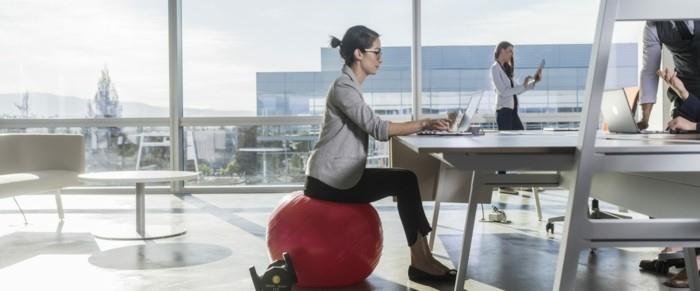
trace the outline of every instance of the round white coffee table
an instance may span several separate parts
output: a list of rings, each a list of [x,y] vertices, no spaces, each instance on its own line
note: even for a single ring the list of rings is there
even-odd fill
[[[194,172],[180,171],[112,171],[108,172],[85,173],[78,176],[79,180],[93,182],[111,182],[136,183],[136,231],[127,231],[124,233],[108,234],[104,235],[100,234],[95,234],[97,238],[116,240],[146,240],[173,237],[187,233],[184,228],[175,226],[169,227],[160,227],[156,226],[150,227],[147,232],[145,228],[145,183],[181,181],[193,179],[197,177],[198,173]]]

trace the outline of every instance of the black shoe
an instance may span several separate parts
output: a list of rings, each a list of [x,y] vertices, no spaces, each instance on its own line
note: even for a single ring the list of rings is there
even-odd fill
[[[428,273],[412,266],[409,266],[408,271],[408,276],[411,281],[420,282],[446,282],[450,281],[454,282],[456,280],[457,270],[452,269],[441,275],[436,275]]]
[[[675,259],[662,260],[658,259],[654,260],[641,260],[639,264],[640,271],[654,272],[663,275],[667,274],[671,267],[680,268],[685,268],[684,258],[673,258]]]

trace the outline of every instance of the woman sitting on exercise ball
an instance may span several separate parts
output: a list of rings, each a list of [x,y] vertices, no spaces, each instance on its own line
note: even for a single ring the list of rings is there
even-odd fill
[[[432,230],[423,209],[417,177],[413,172],[404,169],[366,168],[369,135],[380,141],[386,141],[395,136],[408,135],[424,130],[448,130],[449,122],[444,119],[426,119],[399,123],[382,120],[365,102],[361,90],[363,83],[368,76],[376,74],[382,62],[382,52],[379,34],[367,27],[358,25],[349,28],[341,40],[335,37],[331,38],[331,46],[338,49],[344,62],[340,76],[333,82],[327,94],[324,118],[319,140],[309,158],[306,171],[307,177],[304,194],[312,198],[344,203],[369,203],[391,195],[396,196],[399,213],[411,254],[411,264],[408,270],[409,279],[416,281],[454,281],[456,272],[443,265],[432,256],[425,236]]]

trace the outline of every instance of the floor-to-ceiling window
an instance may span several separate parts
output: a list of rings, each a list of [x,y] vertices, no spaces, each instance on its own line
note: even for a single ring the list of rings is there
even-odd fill
[[[24,1],[6,0],[0,12],[0,68],[0,125],[0,132],[28,132],[75,133],[85,135],[86,171],[148,169],[170,169],[169,155],[168,104],[168,36],[167,1]]]
[[[322,1],[258,1],[252,2],[173,0],[152,1],[10,1],[0,12],[0,48],[4,53],[0,65],[0,132],[71,132],[85,135],[87,171],[171,168],[171,123],[183,126],[182,158],[185,170],[198,170],[202,177],[185,185],[193,188],[216,186],[231,190],[241,186],[272,187],[303,184],[305,162],[318,137],[328,87],[337,76],[342,64],[338,51],[328,46],[330,34],[340,38],[349,26],[363,24],[381,34],[384,61],[378,74],[367,79],[363,86],[364,98],[383,118],[407,121],[414,112],[411,75],[412,8],[421,16],[421,114],[439,116],[481,98],[478,120],[486,127],[493,127],[494,95],[487,70],[493,61],[493,46],[503,39],[516,45],[517,79],[532,73],[542,58],[546,60],[543,81],[532,91],[521,95],[521,115],[530,129],[548,126],[575,126],[579,118],[598,3],[575,1],[532,1],[516,4],[487,1],[421,1],[417,9],[408,1],[365,1],[349,3]],[[642,23],[617,24],[607,86],[611,88],[637,86]],[[183,74],[183,117],[170,116],[170,82],[168,69],[177,63],[170,59],[168,13],[181,4],[180,14]],[[388,166],[388,144],[371,141],[369,166]]]
[[[528,75],[533,75],[541,61],[545,61],[542,80],[534,89],[519,96],[519,110],[529,130],[553,126],[576,126],[581,110],[598,6],[597,1],[549,1],[535,0],[522,2],[488,1],[429,0],[422,3],[422,103],[423,113],[441,113],[466,107],[471,102],[479,102],[479,116],[483,127],[495,128],[496,95],[491,82],[491,66],[494,62],[494,51],[497,44],[503,40],[514,44],[515,73],[514,80],[518,84]],[[608,74],[608,88],[638,86],[638,33],[635,27],[626,26],[616,34],[616,42],[613,47]]]
[[[330,35],[342,38],[348,27],[363,24],[381,35],[383,63],[378,74],[367,79],[363,86],[365,100],[380,114],[387,118],[408,119],[412,102],[408,56],[404,51],[411,41],[411,7],[409,1],[357,1],[353,2],[323,1],[264,1],[242,2],[217,0],[197,1],[183,0],[183,43],[185,132],[187,151],[186,164],[196,164],[204,178],[188,185],[208,186],[223,185],[273,185],[300,184],[304,182],[304,167],[310,151],[317,141],[328,88],[340,72],[343,63],[338,50],[329,46]],[[388,162],[387,144],[372,141],[368,164],[375,166],[386,166]]]

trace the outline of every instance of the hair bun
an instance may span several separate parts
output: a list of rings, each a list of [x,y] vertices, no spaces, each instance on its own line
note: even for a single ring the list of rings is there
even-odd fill
[[[342,41],[336,37],[335,36],[331,36],[331,39],[330,44],[332,48],[334,48],[338,47],[342,45]]]

